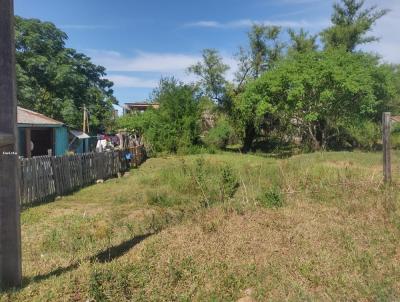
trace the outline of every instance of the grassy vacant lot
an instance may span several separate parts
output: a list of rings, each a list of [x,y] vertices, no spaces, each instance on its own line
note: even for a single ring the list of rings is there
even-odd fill
[[[392,186],[384,187],[381,181],[381,154],[347,153],[321,153],[296,156],[282,160],[236,154],[223,154],[149,159],[139,170],[132,171],[129,176],[92,186],[55,202],[25,210],[22,214],[22,228],[24,284],[22,290],[5,293],[0,296],[0,301],[234,301],[246,297],[246,301],[317,300],[335,300],[392,301],[400,299],[400,206],[397,177]],[[399,154],[394,157],[397,171]]]

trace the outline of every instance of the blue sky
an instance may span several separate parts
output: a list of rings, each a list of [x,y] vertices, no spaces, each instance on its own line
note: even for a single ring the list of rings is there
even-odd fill
[[[191,81],[195,79],[185,72],[186,68],[199,60],[203,48],[215,48],[219,50],[225,62],[232,67],[227,76],[231,78],[235,68],[233,56],[241,45],[246,45],[246,33],[252,23],[276,24],[286,28],[291,27],[295,29],[304,28],[314,34],[330,24],[333,0],[178,0],[67,0],[15,0],[15,14],[28,18],[36,18],[53,22],[70,36],[67,45],[90,56],[94,62],[107,68],[108,78],[115,82],[115,95],[120,103],[145,100],[156,85],[161,76],[174,76],[185,81]],[[400,63],[400,36],[392,31],[400,28],[400,0],[367,0],[368,5],[377,4],[382,7],[391,9],[391,13],[379,22],[374,33],[381,37],[381,41],[364,47],[368,50],[380,53],[387,62]]]

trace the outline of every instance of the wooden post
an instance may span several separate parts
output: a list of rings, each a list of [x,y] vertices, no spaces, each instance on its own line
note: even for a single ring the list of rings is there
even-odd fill
[[[86,128],[86,107],[84,103],[83,108],[83,125],[82,130],[85,134]]]
[[[390,143],[390,139],[391,113],[389,112],[385,112],[382,119],[383,135],[382,141],[383,143],[383,167],[384,179],[385,183],[390,183],[392,179],[391,168],[391,154],[390,150],[391,148]]]
[[[18,169],[19,161],[16,151],[17,140],[16,121],[17,117],[16,94],[15,55],[14,28],[14,21],[13,0],[0,0],[0,108],[0,286],[1,290],[13,287],[17,287],[21,285],[21,246],[19,188],[19,173]]]

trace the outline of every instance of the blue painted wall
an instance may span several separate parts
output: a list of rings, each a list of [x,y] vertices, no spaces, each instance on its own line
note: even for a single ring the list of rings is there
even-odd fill
[[[34,125],[37,127],[21,126],[20,124],[18,127],[18,149],[19,155],[25,155],[25,128],[28,128],[35,129],[36,127],[40,128],[54,128],[55,138],[55,144],[54,148],[55,154],[53,155],[60,156],[64,155],[67,153],[69,145],[68,129],[64,126],[55,127],[51,127],[44,125]]]
[[[59,127],[55,128],[55,155],[58,156],[64,155],[67,153],[69,144],[68,139],[69,141],[68,135],[68,131],[67,127],[63,126],[61,127]]]
[[[89,151],[89,139],[79,139],[79,144],[75,151],[77,154],[88,153]]]

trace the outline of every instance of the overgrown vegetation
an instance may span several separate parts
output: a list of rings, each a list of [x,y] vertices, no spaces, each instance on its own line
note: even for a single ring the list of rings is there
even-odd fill
[[[233,127],[230,123],[227,117],[221,115],[216,122],[215,126],[206,133],[204,138],[204,142],[207,146],[216,148],[223,149],[231,142],[235,140],[235,131]]]
[[[25,210],[22,214],[23,269],[24,283],[21,290],[1,293],[0,301],[211,301],[233,301],[246,296],[258,301],[273,300],[371,300],[394,301],[400,298],[400,265],[398,260],[400,241],[400,202],[398,194],[399,175],[395,170],[393,186],[383,186],[381,172],[381,154],[373,153],[342,152],[338,153],[315,153],[279,160],[256,156],[224,153],[212,155],[178,156],[150,159],[138,170],[131,171],[131,175],[86,188],[75,194],[47,204]],[[393,159],[398,166],[400,155],[396,152]]]
[[[378,40],[369,34],[374,26],[389,11],[375,7],[366,7],[365,1],[353,0],[343,0],[333,6],[332,25],[317,35],[311,35],[303,29],[298,30],[288,29],[289,43],[282,27],[254,24],[248,34],[248,46],[240,48],[237,54],[238,69],[235,81],[229,82],[225,76],[229,68],[215,49],[204,49],[202,60],[187,70],[197,76],[199,80],[195,85],[198,94],[214,102],[214,110],[200,111],[198,117],[206,115],[215,121],[210,128],[195,134],[205,139],[187,140],[186,135],[174,142],[174,146],[162,148],[163,151],[176,152],[180,145],[201,144],[222,149],[229,143],[242,145],[242,150],[246,152],[260,148],[264,151],[292,148],[315,151],[320,149],[337,150],[357,149],[374,150],[380,142],[378,133],[382,111],[398,111],[400,95],[400,80],[398,68],[381,62],[380,57],[360,50],[361,45]],[[150,144],[157,144],[157,140],[150,129],[142,127],[145,138]],[[136,126],[135,120],[143,117],[132,117],[129,123],[122,124],[130,130]],[[165,127],[174,127],[176,121],[165,121]],[[194,115],[185,113],[189,119]],[[153,97],[152,101],[163,101]],[[155,123],[158,115],[154,115]],[[153,115],[147,114],[146,119]],[[180,99],[178,91],[176,97]]]
[[[175,153],[182,149],[186,149],[198,143],[200,132],[200,124],[199,120],[200,116],[199,107],[200,98],[195,87],[181,83],[173,78],[166,78],[161,80],[159,88],[154,91],[152,97],[153,102],[161,104],[159,109],[148,110],[142,114],[128,115],[123,117],[118,120],[117,125],[120,128],[125,128],[137,131],[145,137],[148,151],[153,153],[162,152],[171,152]]]

